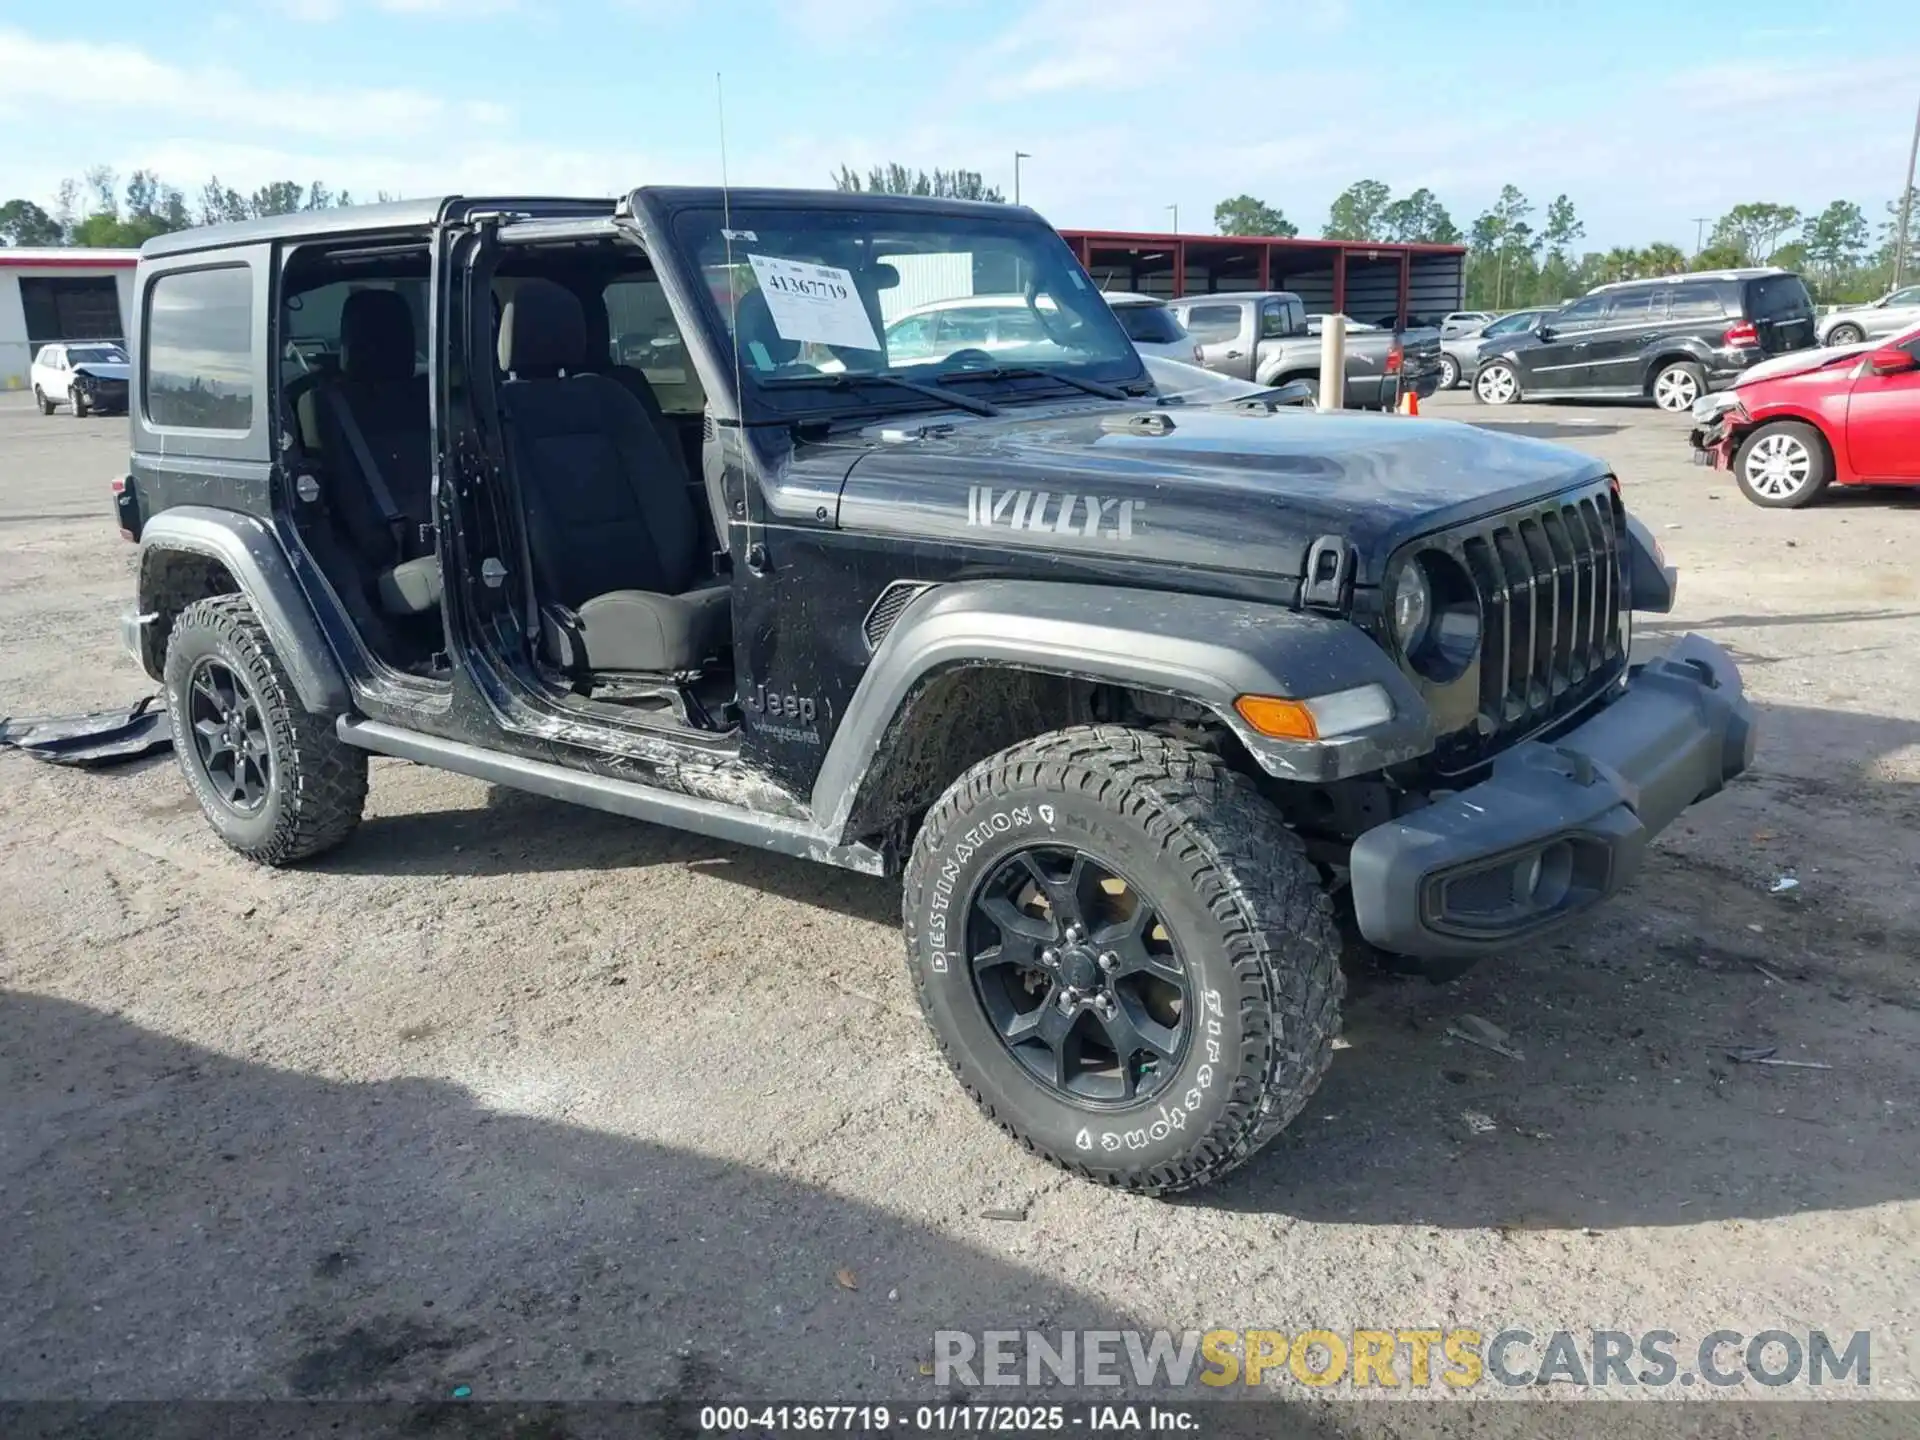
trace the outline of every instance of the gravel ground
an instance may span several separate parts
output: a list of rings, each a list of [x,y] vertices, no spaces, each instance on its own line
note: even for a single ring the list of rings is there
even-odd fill
[[[292,872],[256,870],[218,845],[170,760],[85,775],[0,756],[0,1398],[383,1396],[642,1397],[937,1397],[927,1366],[935,1329],[1094,1327],[1671,1329],[1687,1344],[1714,1330],[1871,1331],[1873,1395],[1920,1399],[1920,984],[1920,655],[1919,496],[1843,496],[1803,514],[1759,511],[1726,479],[1687,465],[1683,422],[1639,409],[1535,408],[1493,415],[1451,395],[1428,413],[1512,426],[1606,456],[1683,573],[1678,612],[1645,631],[1701,630],[1734,649],[1765,715],[1759,768],[1664,836],[1632,890],[1557,942],[1483,964],[1452,985],[1359,974],[1332,1073],[1295,1127],[1226,1184],[1170,1203],[1099,1192],[1028,1159],[983,1121],[939,1065],[910,998],[896,930],[897,886],[565,807],[392,761],[376,761],[368,821],[344,850]],[[42,417],[0,396],[0,712],[61,712],[130,700],[150,688],[115,640],[134,555],[108,519],[105,483],[125,459],[125,422]],[[1468,1013],[1503,1026],[1521,1060],[1461,1044],[1446,1031]],[[1730,1063],[1733,1045],[1763,1045],[1820,1069]],[[1344,1433],[1399,1434],[1378,1410]]]

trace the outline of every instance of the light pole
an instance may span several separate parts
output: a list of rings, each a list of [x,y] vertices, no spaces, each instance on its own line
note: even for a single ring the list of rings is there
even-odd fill
[[[1704,247],[1704,225],[1713,217],[1694,217],[1696,225],[1696,244],[1695,255],[1700,254]]]
[[[1171,216],[1171,228],[1173,233],[1179,234],[1178,213],[1178,205],[1174,204],[1166,207],[1169,211]]]
[[[1916,165],[1916,159],[1920,157],[1920,106],[1917,106],[1913,139],[1910,149],[1905,188],[1901,191],[1898,230],[1895,244],[1892,288],[1896,290],[1901,286],[1910,224]]]
[[[1023,159],[1033,158],[1030,153],[1017,151],[1014,154],[1014,203],[1019,205],[1021,194],[1021,177],[1020,164]]]

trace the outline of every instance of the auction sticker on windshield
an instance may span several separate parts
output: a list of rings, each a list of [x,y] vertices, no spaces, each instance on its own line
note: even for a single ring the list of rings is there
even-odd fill
[[[848,269],[750,253],[748,259],[768,304],[778,335],[789,341],[879,351],[881,347],[870,318]]]

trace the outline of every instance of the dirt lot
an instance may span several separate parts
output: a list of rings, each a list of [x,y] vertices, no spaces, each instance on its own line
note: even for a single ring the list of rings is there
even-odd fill
[[[216,843],[170,760],[91,776],[0,757],[0,1398],[354,1395],[689,1396],[929,1397],[933,1330],[1082,1326],[1671,1329],[1687,1344],[1713,1330],[1872,1331],[1872,1394],[1920,1399],[1920,570],[1920,497],[1848,496],[1804,513],[1765,513],[1686,460],[1683,422],[1637,409],[1531,408],[1498,421],[1606,456],[1683,573],[1679,612],[1641,631],[1701,630],[1734,649],[1765,712],[1759,768],[1671,831],[1630,893],[1556,943],[1485,964],[1451,986],[1359,975],[1333,1072],[1296,1127],[1225,1186],[1169,1204],[1094,1191],[1026,1158],[983,1122],[936,1061],[903,977],[892,886],[376,760],[368,822],[344,851],[294,872],[255,870]],[[107,518],[105,482],[125,458],[125,422],[40,416],[0,396],[0,713],[72,710],[132,699],[150,688],[114,637],[133,558]],[[1445,1031],[1469,1012],[1510,1031],[1521,1060],[1462,1045]],[[1731,1064],[1738,1044],[1831,1069]],[[1456,396],[1429,413],[1490,419]]]

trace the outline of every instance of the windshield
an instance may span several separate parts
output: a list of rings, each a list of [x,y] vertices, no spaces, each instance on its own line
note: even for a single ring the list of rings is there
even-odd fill
[[[675,219],[677,237],[703,273],[724,332],[737,349],[741,375],[764,403],[782,411],[876,405],[925,407],[938,401],[898,385],[859,384],[863,377],[898,376],[922,383],[949,382],[973,369],[989,384],[1037,371],[1099,382],[1140,379],[1140,358],[1107,304],[1054,230],[1021,218],[834,208],[748,207],[734,209],[724,230],[720,211],[687,211]]]
[[[86,363],[109,364],[127,364],[127,357],[124,351],[115,346],[85,346],[83,347],[71,347],[68,352],[69,364],[74,365]]]

